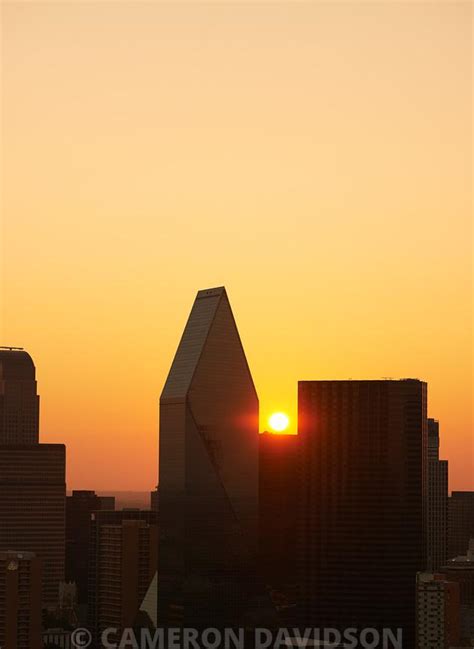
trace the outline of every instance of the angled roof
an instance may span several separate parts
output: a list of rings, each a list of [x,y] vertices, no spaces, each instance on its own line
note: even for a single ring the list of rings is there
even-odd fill
[[[171,367],[170,371],[161,396],[161,400],[185,398],[191,384],[195,369],[198,363],[222,297],[227,295],[224,287],[219,287],[198,292]]]
[[[161,401],[170,400],[177,401],[184,400],[190,388],[200,359],[217,313],[224,300],[229,310],[230,306],[225,287],[218,287],[202,290],[198,292],[176,353],[161,396]],[[235,330],[238,337],[238,331],[234,321]],[[248,370],[251,381],[250,369]],[[244,359],[245,354],[242,347]]]

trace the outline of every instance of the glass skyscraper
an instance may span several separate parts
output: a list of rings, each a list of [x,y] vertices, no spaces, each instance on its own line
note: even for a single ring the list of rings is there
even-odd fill
[[[258,398],[226,292],[223,287],[198,292],[160,400],[159,482],[160,504],[160,531],[158,561],[158,625],[205,627],[246,626],[255,613],[259,591],[256,575],[258,512]]]
[[[415,644],[415,594],[416,574],[426,566],[427,456],[427,384],[417,380],[348,381],[303,381],[299,383],[299,430],[301,454],[302,536],[299,550],[300,604],[304,625],[344,630],[349,628],[402,629],[404,648],[411,649]]]

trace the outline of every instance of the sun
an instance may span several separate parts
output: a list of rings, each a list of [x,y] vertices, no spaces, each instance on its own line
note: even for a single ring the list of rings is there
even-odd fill
[[[278,412],[271,415],[269,419],[269,424],[271,428],[274,432],[283,432],[288,428],[289,424],[289,417],[285,414],[281,412]]]

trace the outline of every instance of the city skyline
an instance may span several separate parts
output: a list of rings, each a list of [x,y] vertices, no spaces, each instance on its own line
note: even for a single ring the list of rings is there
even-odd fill
[[[261,416],[259,419],[259,432],[262,436],[263,433],[274,435],[298,435],[298,417],[296,417],[296,425],[286,412],[276,410],[272,412],[262,426]],[[33,374],[34,388],[34,392],[36,393],[36,369],[33,361],[29,353],[24,348],[4,346],[0,347],[0,351],[6,352],[5,358],[24,356],[27,360],[27,369],[31,365]],[[420,379],[408,378],[383,377],[358,379],[354,377],[350,377],[347,381],[357,383],[367,383],[375,381],[395,381],[418,380]],[[198,290],[198,296],[206,293],[211,294],[215,293],[219,295],[223,292],[226,296],[226,291],[225,287],[212,287],[205,289]],[[113,491],[120,492],[116,484],[115,491],[112,487],[102,488],[98,488],[99,491]],[[439,431],[439,421],[433,418],[429,419],[430,425],[435,425]],[[463,491],[470,488],[469,485],[461,490],[449,487],[448,493]],[[38,430],[40,418],[38,410],[35,414],[34,420]],[[440,450],[440,439],[438,434],[436,452],[439,458]],[[69,493],[73,493],[77,487],[72,486],[68,483],[67,485]],[[9,378],[5,370],[0,379]],[[4,409],[7,415],[6,423],[8,424],[8,410]],[[36,398],[39,404],[40,397],[37,393]],[[448,459],[442,460],[447,466]],[[158,426],[158,446],[160,436]],[[298,380],[297,387],[300,383],[305,381]],[[38,431],[37,433],[36,442],[38,442]],[[159,469],[158,471],[158,485],[159,483]],[[133,488],[128,492],[133,493]],[[166,386],[166,381],[163,387],[163,390]],[[159,462],[159,452],[158,454],[158,464]],[[323,379],[325,382],[329,379]],[[345,379],[336,379],[340,381]],[[452,483],[449,479],[449,485]],[[258,396],[258,389],[256,393]]]
[[[195,290],[225,284],[230,294],[261,403],[261,432],[273,411],[288,412],[295,433],[298,380],[414,377],[429,383],[429,416],[439,420],[443,430],[440,457],[450,462],[450,490],[473,488],[472,437],[472,245],[470,234],[472,195],[471,4],[465,3],[287,3],[280,4],[82,3],[12,3],[2,3],[2,176],[3,196],[1,344],[25,347],[36,362],[41,403],[41,442],[67,444],[69,489],[150,489],[156,485],[158,401]],[[107,449],[109,463],[97,462]]]
[[[474,649],[473,114],[474,0],[0,0],[0,649],[120,649],[272,649],[308,647],[375,649]]]
[[[474,541],[473,492],[455,492],[447,499],[447,462],[439,460],[440,422],[428,418],[427,383],[414,379],[298,381],[299,434],[258,434],[258,397],[225,287],[199,290],[195,299],[160,398],[160,482],[145,509],[134,507],[115,510],[115,498],[98,496],[92,491],[75,491],[66,498],[64,445],[41,444],[38,433],[39,402],[34,361],[26,350],[0,348],[0,473],[2,492],[0,519],[0,634],[8,649],[40,645],[40,633],[49,648],[69,640],[98,649],[111,634],[116,639],[143,631],[160,633],[167,628],[217,633],[226,629],[240,629],[253,647],[251,633],[257,623],[279,635],[287,624],[333,632],[338,639],[359,632],[363,647],[369,633],[377,642],[389,632],[391,646],[424,649],[439,641],[446,649],[472,641],[472,552]],[[281,414],[274,423],[276,430],[284,423]]]

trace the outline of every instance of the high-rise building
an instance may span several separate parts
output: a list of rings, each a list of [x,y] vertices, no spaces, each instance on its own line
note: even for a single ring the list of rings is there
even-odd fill
[[[224,288],[202,290],[198,293],[161,396],[159,449],[160,539],[158,558],[158,624],[166,626],[211,627],[246,626],[246,611],[255,609],[257,540],[258,534],[258,398],[226,292]]]
[[[154,511],[158,512],[159,508],[159,500],[158,487],[157,487],[152,491],[150,493],[150,509]]]
[[[36,373],[35,366],[29,354],[24,350],[17,348],[0,348],[0,444],[37,444],[39,439],[39,398],[37,394]]]
[[[453,491],[448,501],[448,558],[450,559],[464,554],[469,544],[470,538],[474,538],[474,491]]]
[[[474,537],[470,542],[469,547],[465,554],[452,559],[442,568],[442,572],[446,577],[450,581],[459,583],[460,589],[461,617],[461,630],[462,642],[467,643],[474,644]]]
[[[27,351],[15,348],[0,348],[0,551],[14,550],[34,553],[43,562],[43,606],[49,608],[57,606],[59,585],[64,579],[65,527],[65,446],[39,443],[39,398],[37,394],[35,365]]]
[[[300,522],[299,572],[300,576],[300,612],[304,626],[344,629],[351,628],[402,629],[405,648],[413,647],[415,640],[415,585],[417,572],[424,568],[426,560],[426,518],[427,388],[424,382],[409,379],[398,381],[304,381],[299,383],[299,430],[301,454],[301,484],[302,514]]]
[[[259,436],[259,566],[267,585],[281,591],[286,591],[289,586],[296,584],[295,570],[296,566],[296,547],[299,502],[298,481],[298,448],[299,436],[290,434],[274,434],[266,432]]]
[[[88,586],[89,547],[91,520],[91,514],[95,511],[106,509],[114,509],[114,498],[100,497],[94,491],[76,490],[66,498],[66,578],[67,582],[75,582],[77,586],[77,600],[79,604],[87,604]]]
[[[417,616],[417,649],[449,649],[460,645],[460,604],[459,583],[448,581],[443,574],[425,573],[417,574],[416,600]]]
[[[0,446],[0,552],[15,548],[23,552],[33,552],[43,561],[43,605],[48,608],[55,607],[58,601],[59,585],[64,580],[65,568],[65,446],[57,444],[37,444],[28,446],[16,445]]]
[[[23,552],[0,552],[0,648],[5,649],[41,649],[42,645],[41,634],[42,611],[41,602],[41,560],[31,553]]]
[[[447,561],[447,545],[448,503],[448,462],[439,458],[439,422],[428,418],[428,494],[427,559],[427,567],[429,571],[436,571]]]
[[[117,629],[117,642],[123,629],[133,627],[143,600],[149,588],[157,568],[158,532],[156,511],[122,510],[120,511],[98,511],[91,515],[90,555],[89,570],[89,626],[99,647],[101,633],[107,628]]]

